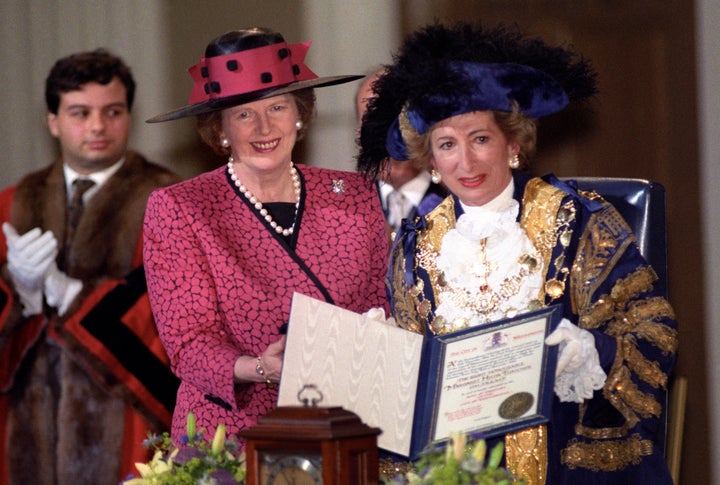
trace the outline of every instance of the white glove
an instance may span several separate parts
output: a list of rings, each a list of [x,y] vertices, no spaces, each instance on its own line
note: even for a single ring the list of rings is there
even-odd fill
[[[16,291],[23,306],[22,314],[26,317],[41,313],[43,309],[43,285],[45,276],[50,267],[54,262],[58,252],[56,239],[50,230],[43,233],[37,227],[20,236],[12,225],[6,222],[2,226],[7,244],[7,265]]]
[[[24,317],[28,317],[39,314],[43,312],[43,293],[41,289],[30,289],[21,284],[15,282],[15,290],[19,297],[23,307],[22,314]]]
[[[82,289],[83,285],[82,281],[71,277],[58,269],[57,265],[53,262],[44,280],[44,288],[45,298],[49,306],[57,308],[58,315],[62,316],[67,310],[74,299]]]
[[[42,232],[39,227],[34,228],[20,236],[10,223],[3,223],[2,228],[6,238],[8,248],[7,252],[8,268],[15,282],[33,290],[42,289],[44,279],[50,267],[54,263],[58,253],[58,246],[56,238],[51,231]]]
[[[584,400],[592,398],[594,390],[601,389],[607,377],[599,362],[599,355],[595,346],[595,339],[591,332],[581,329],[564,318],[555,330],[545,340],[546,345],[558,345],[558,356],[554,389],[561,402],[573,402],[580,403]]]

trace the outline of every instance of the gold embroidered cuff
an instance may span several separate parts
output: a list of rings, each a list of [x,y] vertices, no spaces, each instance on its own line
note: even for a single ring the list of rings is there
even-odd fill
[[[561,450],[561,463],[571,469],[578,468],[584,468],[592,471],[613,472],[624,469],[631,464],[640,464],[641,457],[651,455],[653,451],[653,441],[641,439],[640,434],[635,434],[624,440],[582,442],[574,439],[569,442],[567,448]]]

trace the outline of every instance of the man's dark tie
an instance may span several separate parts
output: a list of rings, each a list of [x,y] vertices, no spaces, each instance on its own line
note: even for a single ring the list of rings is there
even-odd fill
[[[73,191],[71,199],[67,209],[67,216],[66,233],[64,249],[64,255],[60,265],[60,269],[65,269],[68,253],[74,234],[83,211],[83,194],[95,184],[92,180],[79,178],[72,183]]]

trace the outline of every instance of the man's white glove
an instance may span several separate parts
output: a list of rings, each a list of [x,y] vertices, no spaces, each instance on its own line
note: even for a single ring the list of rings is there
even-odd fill
[[[546,345],[558,345],[558,356],[554,389],[561,402],[573,402],[580,403],[584,400],[592,398],[594,390],[601,389],[607,377],[599,362],[599,355],[595,346],[595,340],[592,333],[576,326],[567,319],[563,319],[555,330],[545,340]]]
[[[8,268],[14,280],[29,289],[42,289],[45,276],[58,254],[58,245],[54,234],[50,231],[42,232],[39,227],[34,228],[20,236],[11,224],[3,223],[2,228],[6,238],[8,249],[7,254]]]
[[[40,228],[34,228],[20,236],[12,225],[6,222],[2,226],[7,244],[7,265],[17,293],[23,306],[23,315],[27,317],[42,312],[43,288],[45,277],[51,266],[55,265],[55,261],[58,251],[58,245],[56,239],[51,231],[42,232]]]
[[[58,315],[62,316],[66,312],[73,300],[82,289],[83,285],[82,281],[71,277],[58,269],[57,265],[53,262],[44,280],[44,288],[45,298],[49,306],[57,308]]]
[[[39,314],[43,312],[43,294],[41,290],[35,290],[29,289],[20,284],[16,284],[15,289],[20,299],[23,308],[22,313],[23,317],[28,317]]]

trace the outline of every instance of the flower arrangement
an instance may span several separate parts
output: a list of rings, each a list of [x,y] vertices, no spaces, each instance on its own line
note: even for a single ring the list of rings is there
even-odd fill
[[[202,430],[196,431],[195,416],[191,412],[187,418],[187,434],[181,438],[181,446],[177,446],[171,439],[168,433],[150,436],[143,444],[155,450],[150,463],[135,463],[141,477],[129,477],[120,485],[244,485],[246,476],[245,454],[238,452],[239,448],[233,439],[227,440],[225,425],[219,425],[211,443],[204,440]],[[469,439],[465,433],[452,433],[447,445],[432,447],[425,451],[419,459],[410,465],[410,470],[393,477],[381,477],[384,485],[527,485],[527,481],[518,478],[508,470],[499,466],[504,452],[503,444],[499,443],[491,450],[486,459],[487,445],[483,439]]]
[[[204,440],[202,430],[196,431],[195,414],[189,413],[187,420],[187,434],[181,438],[181,446],[176,446],[167,432],[160,436],[154,435],[145,440],[144,445],[155,450],[152,460],[147,463],[135,463],[141,477],[128,477],[121,485],[240,485],[245,482],[246,470],[244,453],[238,453],[238,447],[234,440],[226,440],[226,429],[224,425],[219,425],[211,443]]]
[[[517,477],[507,469],[499,466],[504,452],[504,447],[502,441],[492,448],[486,461],[487,446],[484,439],[473,440],[469,442],[466,433],[451,433],[450,439],[445,447],[436,447],[428,449],[413,465],[414,469],[389,481],[385,481],[386,485],[429,485],[433,484],[454,485],[527,485],[526,481]]]

